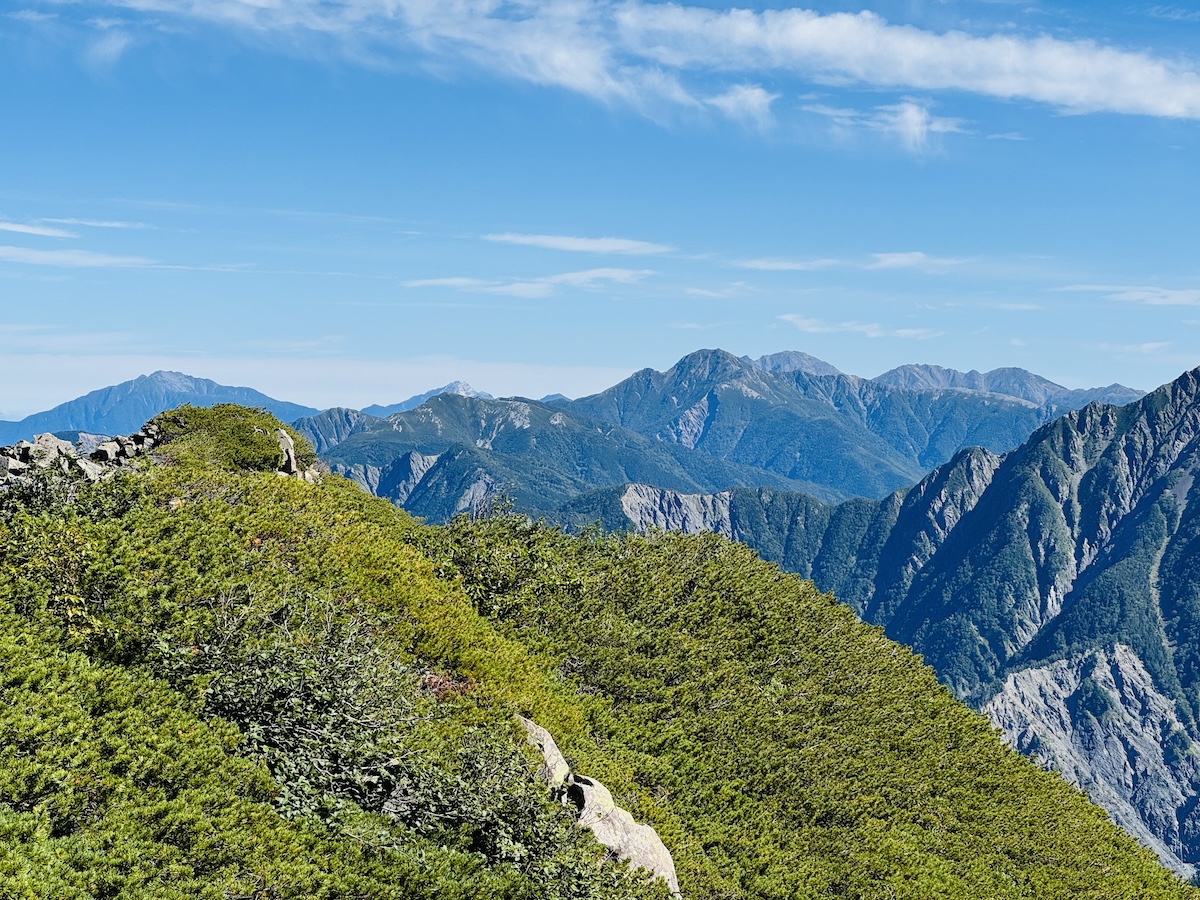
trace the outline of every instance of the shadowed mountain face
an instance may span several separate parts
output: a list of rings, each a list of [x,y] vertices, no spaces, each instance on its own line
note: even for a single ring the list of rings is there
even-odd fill
[[[1084,392],[1073,392],[1019,369],[967,374],[926,366],[913,366],[870,380],[840,373],[831,366],[801,353],[775,354],[753,362],[718,350],[691,353],[665,373],[646,369],[604,392],[574,401],[568,408],[666,442],[678,443],[710,455],[825,486],[845,496],[879,497],[916,481],[965,446],[982,446],[999,453],[1014,448],[1039,426],[1076,402],[1085,403]],[[1140,394],[1116,385],[1107,391],[1125,402]]]
[[[123,383],[94,391],[84,396],[16,422],[0,422],[0,443],[12,443],[45,432],[84,432],[107,435],[124,434],[136,431],[146,421],[164,410],[184,404],[207,407],[220,403],[232,403],[265,409],[285,421],[313,414],[318,410],[297,404],[276,400],[250,388],[224,386],[208,379],[197,378],[177,372],[158,371]]]
[[[1041,405],[1000,391],[1021,389],[1040,398],[1071,397],[1073,392],[1020,370],[965,374],[928,367],[909,367],[916,372],[942,373],[920,390],[843,374],[817,358],[795,351],[749,360],[718,350],[700,350],[663,372],[645,369],[602,393],[572,401],[560,397],[541,402],[471,397],[468,389],[445,392],[420,408],[382,418],[348,410],[331,410],[295,423],[334,468],[423,516],[441,520],[506,493],[524,510],[556,516],[565,503],[595,506],[595,498],[581,499],[584,494],[634,481],[665,489],[702,492],[738,487],[801,490],[822,500],[836,501],[858,496],[878,498],[914,483],[965,446],[980,445],[1000,453],[1017,445],[1058,410],[1052,399]]]
[[[982,449],[965,449],[913,487],[876,502],[858,500],[834,506],[790,493],[737,490],[711,497],[685,496],[634,486],[579,500],[568,513],[626,523],[722,531],[830,590],[891,636],[916,648],[955,692],[989,714],[1013,745],[1061,769],[1178,870],[1190,875],[1200,856],[1200,775],[1200,487],[1200,368],[1125,407],[1091,404],[1041,427],[1020,447],[1002,457]]]
[[[583,417],[563,409],[561,403],[549,405],[529,400],[492,400],[444,393],[414,410],[380,419],[345,410],[333,410],[295,422],[295,428],[311,440],[334,471],[358,481],[373,493],[394,500],[416,514],[439,520],[484,506],[501,493],[511,498],[523,510],[548,514],[576,496],[603,486],[635,481],[666,485],[681,491],[710,491],[732,484],[770,484],[779,489],[822,491],[822,487],[708,456],[679,445],[652,440],[625,428]]]

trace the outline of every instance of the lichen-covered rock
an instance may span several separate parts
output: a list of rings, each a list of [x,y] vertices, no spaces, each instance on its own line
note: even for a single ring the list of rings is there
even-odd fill
[[[284,429],[276,429],[274,435],[278,442],[284,458],[279,468],[280,472],[290,476],[300,474],[300,467],[296,457],[294,440]]]
[[[563,789],[570,774],[570,768],[551,735],[545,728],[526,718],[517,715],[517,720],[525,730],[529,741],[542,755],[543,763],[538,772],[538,777],[554,791]]]
[[[543,763],[537,774],[564,803],[577,809],[577,826],[590,830],[600,844],[604,846],[617,858],[627,861],[630,866],[648,871],[653,878],[662,878],[676,897],[681,896],[672,856],[653,827],[637,822],[629,812],[616,805],[611,793],[602,783],[571,771],[550,733],[538,724],[518,715],[518,721],[526,732],[529,743],[541,752]]]

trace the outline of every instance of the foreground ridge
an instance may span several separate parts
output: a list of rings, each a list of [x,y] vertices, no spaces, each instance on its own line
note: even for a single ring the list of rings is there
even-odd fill
[[[1070,786],[1003,745],[985,719],[956,701],[913,654],[807,583],[717,535],[570,535],[512,514],[427,526],[342,478],[281,477],[280,423],[258,410],[179,409],[155,418],[163,437],[148,453],[95,482],[52,466],[0,495],[0,825],[5,837],[0,896],[350,897],[416,900],[666,900],[670,882],[618,861],[658,834],[685,896],[760,899],[800,896],[919,900],[1198,897]],[[516,714],[547,729],[563,765],[532,748]],[[563,778],[571,805],[552,802],[537,767]],[[297,466],[312,465],[313,448],[290,434]]]

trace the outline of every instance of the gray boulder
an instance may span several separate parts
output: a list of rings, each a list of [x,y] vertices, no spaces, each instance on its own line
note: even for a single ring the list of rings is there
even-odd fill
[[[572,772],[549,732],[535,722],[520,716],[515,716],[526,732],[529,743],[541,753],[543,761],[537,774],[566,805],[573,806],[578,812],[577,825],[591,831],[599,843],[604,846],[617,858],[626,861],[632,868],[648,870],[652,878],[663,878],[675,898],[681,896],[672,856],[653,827],[637,822],[629,812],[617,806],[611,792],[600,782]]]
[[[525,730],[530,744],[537,748],[543,757],[543,763],[538,772],[538,777],[556,792],[564,788],[571,773],[570,768],[551,735],[546,729],[534,722],[518,715],[517,720]]]
[[[56,464],[62,466],[66,460],[73,459],[76,455],[74,447],[71,443],[60,439],[51,433],[36,434],[31,451],[31,462],[39,468],[47,468]]]
[[[284,458],[278,471],[290,476],[300,474],[300,467],[296,458],[294,441],[288,433],[282,429],[276,429],[274,435],[278,442]]]

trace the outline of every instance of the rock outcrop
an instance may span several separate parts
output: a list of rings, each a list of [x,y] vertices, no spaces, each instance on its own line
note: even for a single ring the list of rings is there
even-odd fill
[[[37,434],[32,442],[22,440],[11,446],[0,447],[0,491],[30,485],[39,472],[59,473],[65,479],[96,482],[126,468],[135,467],[162,442],[162,432],[158,425],[148,422],[137,432],[124,436],[111,437],[88,435],[77,446],[50,433]],[[278,428],[273,435],[279,444],[282,460],[277,472],[281,476],[294,477],[314,484],[323,474],[319,467],[304,467],[297,461],[294,441],[286,431]]]
[[[602,783],[572,771],[549,732],[531,720],[517,715],[517,720],[525,730],[529,741],[542,755],[543,762],[538,771],[539,778],[547,784],[560,802],[577,810],[577,826],[590,830],[598,841],[618,859],[626,860],[631,867],[647,870],[655,878],[663,878],[674,896],[681,897],[672,856],[653,827],[637,822],[628,811],[616,805],[611,793]]]
[[[1113,820],[1188,878],[1195,877],[1196,867],[1188,861],[1200,829],[1200,744],[1190,738],[1176,713],[1175,703],[1158,690],[1142,661],[1130,646],[1121,644],[1010,674],[999,691],[982,710],[1001,731],[1008,744],[1061,773],[1108,811]]]
[[[37,434],[33,442],[19,441],[14,445],[0,448],[0,490],[29,485],[38,471],[56,472],[82,480],[97,481],[122,468],[133,465],[159,442],[161,434],[157,426],[148,424],[140,431],[132,435],[100,440],[89,455],[84,456],[76,446],[49,433]]]

